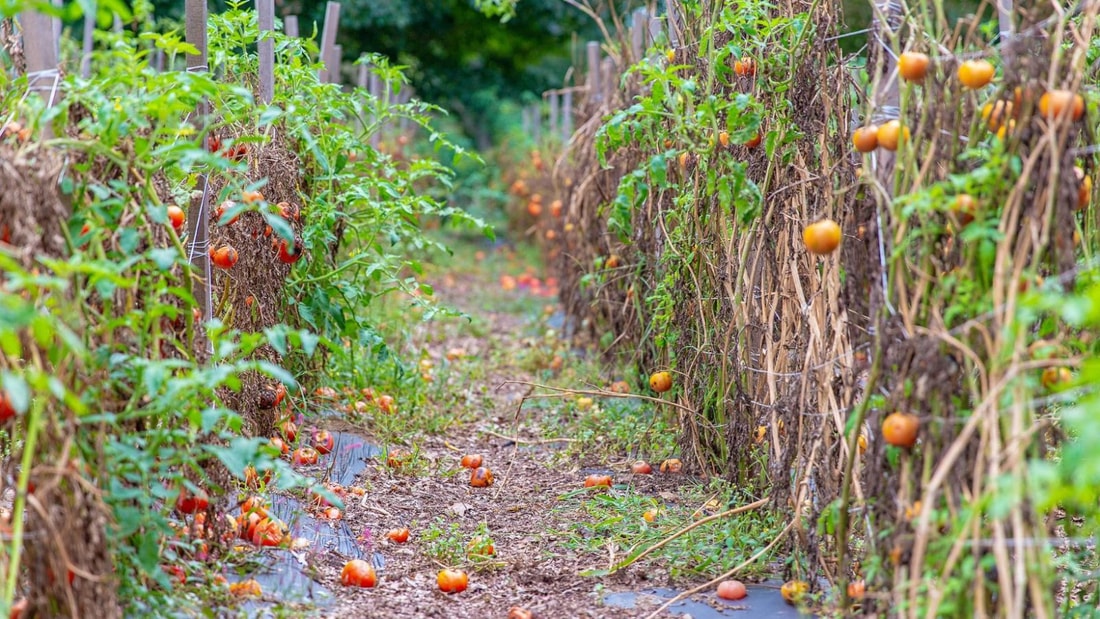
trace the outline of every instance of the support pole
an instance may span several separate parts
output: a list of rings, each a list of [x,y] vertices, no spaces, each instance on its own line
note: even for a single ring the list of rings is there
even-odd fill
[[[55,35],[55,19],[37,12],[29,10],[21,13],[19,18],[22,34],[29,90],[40,94],[46,100],[47,108],[55,105],[60,97],[61,80],[58,65],[58,41]],[[43,138],[53,137],[52,127],[48,124],[44,124],[41,129]]]
[[[94,34],[96,27],[95,17],[96,13],[95,2],[91,2],[90,10],[84,15],[84,21],[82,47],[83,52],[82,56],[80,74],[83,79],[88,79],[90,75],[93,46]]]
[[[342,45],[337,44],[332,47],[331,55],[326,61],[326,65],[329,70],[329,82],[336,84],[342,83]]]
[[[589,99],[592,101],[599,101],[601,97],[600,54],[600,44],[595,41],[589,41],[586,45],[586,56],[588,73],[586,83],[589,93]]]
[[[531,135],[537,147],[541,137],[541,107],[539,103],[533,103],[530,107],[530,113],[532,130]]]
[[[559,133],[559,124],[558,120],[560,108],[560,94],[556,91],[551,91],[547,93],[548,113],[548,135],[551,140],[556,139]]]
[[[299,30],[298,15],[289,15],[284,18],[284,30],[287,37],[298,38],[299,36]]]
[[[208,222],[212,198],[206,174],[199,174],[189,207],[188,220],[188,258],[198,276],[191,279],[191,292],[199,308],[204,322],[212,318],[211,267],[208,253],[209,237]],[[197,55],[187,55],[187,72],[208,72],[207,45],[207,29],[208,17],[206,0],[186,0],[185,7],[186,31],[186,41],[198,51]],[[202,326],[196,328],[194,349],[198,358],[213,353],[212,344],[206,337]],[[209,102],[203,101],[197,107],[194,115],[197,135],[205,136],[206,121],[209,110]]]
[[[573,134],[573,93],[572,89],[566,89],[562,96],[561,123],[561,136],[563,145],[568,144]]]
[[[260,35],[260,39],[258,43],[259,63],[259,81],[260,99],[265,104],[269,104],[273,101],[274,89],[274,64],[275,60],[274,47],[274,0],[258,0],[258,16]]]
[[[638,62],[642,57],[646,48],[646,31],[648,27],[648,11],[644,8],[638,8],[633,13],[631,32],[631,42],[632,62]]]
[[[325,18],[323,27],[320,51],[321,56],[322,66],[318,76],[321,83],[329,83],[330,65],[331,59],[333,56],[333,49],[336,43],[336,36],[338,27],[340,8],[339,2],[329,1],[326,6]]]

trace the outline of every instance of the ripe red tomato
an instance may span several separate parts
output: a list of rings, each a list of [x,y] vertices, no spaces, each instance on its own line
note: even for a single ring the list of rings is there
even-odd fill
[[[408,541],[410,533],[409,528],[400,528],[391,530],[386,534],[386,538],[395,543],[402,544]]]
[[[491,538],[479,535],[472,538],[467,547],[467,554],[472,555],[491,556],[495,554],[495,549]]]
[[[381,395],[378,399],[378,404],[380,408],[383,412],[390,413],[394,412],[395,408],[395,401],[393,397],[389,395]]]
[[[461,462],[461,466],[465,468],[475,469],[481,467],[484,458],[480,455],[474,454],[467,454],[462,457]]]
[[[373,567],[366,561],[359,559],[353,559],[346,563],[341,572],[340,581],[343,586],[355,586],[367,588],[374,587],[377,583],[377,576]]]
[[[169,205],[167,208],[167,214],[172,227],[178,232],[182,230],[185,222],[185,213],[178,205]]]
[[[224,269],[230,269],[237,263],[239,256],[237,250],[230,245],[228,245],[215,249],[211,249],[210,257],[214,266]]]
[[[744,584],[737,580],[726,580],[719,583],[717,590],[717,597],[728,600],[740,600],[747,596],[747,590]]]
[[[14,407],[8,398],[5,392],[0,391],[0,424],[14,417],[16,413]]]
[[[322,455],[331,453],[335,446],[335,440],[333,435],[327,430],[319,430],[314,433],[313,438],[313,447]]]
[[[460,570],[444,569],[437,574],[437,583],[441,591],[445,593],[456,593],[464,591],[467,587],[468,583],[468,578],[465,572]]]
[[[207,494],[201,488],[196,494],[192,494],[185,488],[181,488],[176,504],[176,509],[179,513],[186,514],[193,514],[207,509],[209,500]]]
[[[295,204],[287,202],[279,202],[277,205],[280,214],[284,219],[297,221],[300,220],[300,208]]]
[[[296,244],[292,243],[288,246],[286,239],[281,239],[278,243],[278,257],[281,262],[288,264],[292,264],[296,262],[301,258],[303,253],[300,248],[298,248]]]
[[[634,474],[652,474],[652,466],[643,460],[638,461],[634,462],[631,469]]]

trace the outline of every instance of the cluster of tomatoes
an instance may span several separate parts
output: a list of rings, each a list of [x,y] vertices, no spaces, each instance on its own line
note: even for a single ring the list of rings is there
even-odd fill
[[[277,237],[272,239],[271,246],[279,261],[286,264],[294,264],[303,256],[298,242]],[[238,251],[231,245],[210,246],[209,253],[213,265],[222,269],[231,269],[239,259]],[[239,207],[233,200],[225,200],[210,212],[212,220],[219,225],[230,226],[236,224],[240,218],[238,214],[226,220],[225,217],[228,212]],[[275,204],[279,214],[287,223],[300,221],[301,209],[295,204],[285,201]],[[258,204],[264,202],[265,198],[260,191],[245,191],[242,195],[242,203],[247,204]],[[261,234],[266,238],[272,238],[273,232],[271,225],[264,225],[262,230],[257,225],[252,233],[253,238],[258,238]]]
[[[534,275],[533,267],[529,267],[525,272],[517,276],[505,274],[500,276],[500,285],[502,290],[510,292],[517,290],[526,291],[535,296],[548,298],[557,297],[559,290],[559,284],[557,278],[553,277],[540,278]]]
[[[365,414],[373,409],[389,415],[397,411],[397,406],[395,398],[387,394],[379,394],[372,388],[362,388],[358,393],[349,388],[344,391],[346,402],[332,405],[342,412],[350,414]],[[334,401],[340,397],[336,390],[330,387],[320,387],[315,392],[315,396],[322,400]]]

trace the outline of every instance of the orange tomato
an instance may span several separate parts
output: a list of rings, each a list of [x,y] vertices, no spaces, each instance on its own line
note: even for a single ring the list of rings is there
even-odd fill
[[[283,201],[276,204],[280,214],[284,219],[297,221],[300,220],[300,208],[295,204]]]
[[[663,393],[669,391],[672,387],[672,377],[670,372],[666,371],[661,371],[651,375],[649,382],[651,389],[658,393]]]
[[[908,128],[902,126],[899,120],[895,119],[887,122],[880,126],[876,135],[878,146],[890,151],[896,151],[900,142],[909,140],[910,133]]]
[[[982,118],[986,122],[989,129],[996,131],[1001,129],[1010,118],[1015,115],[1015,108],[1013,102],[1005,100],[997,100],[997,101],[985,104],[982,109]]]
[[[278,259],[285,264],[294,264],[302,257],[303,253],[296,243],[292,242],[288,243],[286,239],[280,239],[277,247],[278,255]]]
[[[262,596],[262,586],[254,579],[250,579],[229,584],[229,592],[233,595],[241,597],[258,597]]]
[[[557,199],[550,203],[550,212],[552,217],[559,218],[563,215],[563,203],[561,199]]]
[[[390,413],[394,412],[395,408],[395,401],[393,397],[389,395],[381,395],[378,399],[378,403],[379,407],[383,412]]]
[[[252,465],[246,467],[244,472],[245,482],[246,486],[253,489],[258,488],[261,484],[265,484],[270,482],[272,474],[270,470],[264,472],[262,477]]]
[[[837,223],[829,219],[823,219],[806,227],[803,233],[804,244],[811,253],[822,255],[828,254],[837,249],[841,241],[841,229]]]
[[[643,460],[638,460],[632,464],[631,471],[635,474],[652,474],[652,466],[648,463]]]
[[[407,542],[410,532],[408,528],[400,528],[398,529],[392,529],[386,533],[386,538],[395,543],[402,544]]]
[[[809,586],[805,581],[797,580],[793,580],[785,583],[781,586],[781,594],[785,601],[790,604],[795,604],[808,592]]]
[[[719,583],[717,590],[717,596],[722,599],[731,600],[739,600],[744,598],[748,595],[746,587],[741,581],[735,580],[726,580]]]
[[[444,569],[437,574],[437,583],[440,590],[445,593],[458,593],[464,591],[468,585],[468,578],[465,572],[460,570]]]
[[[542,213],[542,206],[541,202],[537,202],[533,200],[527,204],[527,210],[530,216],[538,218]]]
[[[898,68],[900,76],[907,81],[920,83],[926,77],[930,61],[929,57],[926,54],[918,52],[904,52],[898,58]]]
[[[993,65],[985,60],[980,59],[978,60],[968,60],[963,62],[959,67],[957,73],[959,80],[966,88],[973,89],[978,89],[987,85],[992,81],[995,71]]]
[[[369,588],[374,587],[377,583],[377,576],[373,567],[368,562],[361,559],[354,559],[347,562],[341,570],[340,579],[341,586],[355,586],[365,588]]]
[[[167,214],[172,227],[178,232],[183,228],[185,221],[185,213],[178,205],[169,205],[167,208]]]
[[[278,437],[272,437],[270,440],[270,444],[274,447],[280,451],[281,455],[287,455],[289,452],[289,446],[282,438]]]
[[[510,608],[506,619],[534,619],[534,615],[533,612],[521,607],[515,606]]]
[[[718,136],[718,141],[720,145],[724,148],[728,147],[730,142],[730,137],[728,131],[721,131]]]
[[[866,153],[871,152],[877,148],[878,144],[877,133],[879,128],[876,124],[858,128],[853,133],[853,142],[856,150],[862,153]]]
[[[882,433],[885,440],[888,444],[910,449],[915,443],[918,435],[920,421],[915,415],[900,412],[896,412],[887,416],[883,423]]]
[[[621,260],[619,256],[615,254],[611,254],[607,259],[604,264],[605,268],[610,269],[616,268],[621,265]]]
[[[231,200],[225,200],[215,208],[212,214],[215,221],[220,225],[229,225],[237,222],[239,218],[239,214],[227,221],[222,222],[223,217],[226,212],[236,207],[236,204]]]
[[[242,199],[246,204],[250,204],[263,201],[264,197],[262,193],[258,191],[243,191],[242,194]]]
[[[481,467],[483,460],[483,456],[476,454],[467,454],[462,457],[461,462],[461,467],[466,468],[475,469]]]
[[[1053,389],[1061,385],[1067,384],[1073,380],[1073,374],[1067,367],[1048,367],[1042,372],[1041,379],[1041,384],[1048,389]]]
[[[864,598],[866,590],[865,580],[860,579],[847,584],[847,593],[849,598],[853,600],[860,600]]]
[[[1085,174],[1084,170],[1079,167],[1075,166],[1074,171],[1078,184],[1078,197],[1076,206],[1077,210],[1082,210],[1086,208],[1091,200],[1093,185],[1091,177]]]
[[[236,249],[229,245],[211,250],[210,257],[214,266],[224,269],[230,269],[238,262],[239,255]]]
[[[659,468],[661,473],[680,473],[683,466],[681,460],[675,458],[667,459],[662,462]]]
[[[587,476],[584,482],[584,488],[599,487],[606,487],[610,488],[612,483],[611,475],[599,475],[593,474]]]
[[[755,64],[752,58],[747,57],[743,57],[735,61],[734,66],[734,70],[737,75],[741,77],[751,77],[755,76],[756,70]]]
[[[479,467],[472,470],[469,484],[473,487],[484,488],[492,485],[494,480],[492,472],[486,467]]]
[[[978,204],[976,200],[968,194],[959,194],[952,203],[951,209],[956,215],[961,226],[966,226],[974,220],[978,210]]]
[[[758,131],[754,136],[744,143],[744,146],[749,149],[754,149],[760,145],[762,141],[762,136]]]
[[[1083,97],[1068,90],[1051,90],[1042,95],[1039,102],[1039,111],[1042,116],[1049,119],[1064,119],[1068,109],[1069,118],[1074,121],[1080,120],[1084,116],[1085,107]]]

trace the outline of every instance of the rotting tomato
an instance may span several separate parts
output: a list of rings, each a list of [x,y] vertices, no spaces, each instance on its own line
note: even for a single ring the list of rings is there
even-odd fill
[[[221,221],[226,213],[237,205],[231,200],[225,200],[214,209],[212,214],[216,223],[227,226],[239,221],[239,214],[227,221],[223,222]]]
[[[1082,168],[1075,166],[1074,173],[1078,183],[1078,197],[1076,205],[1076,210],[1084,210],[1088,205],[1091,199],[1093,184],[1090,176],[1086,174]]]
[[[318,453],[323,455],[331,453],[335,446],[335,440],[333,435],[328,430],[318,430],[313,435],[313,446],[317,451]]]
[[[279,451],[281,455],[287,455],[289,452],[289,446],[282,438],[278,437],[272,437],[269,443]]]
[[[601,487],[605,487],[610,488],[612,484],[612,479],[610,475],[605,475],[591,474],[586,477],[584,483],[584,488]]]
[[[262,586],[254,579],[248,579],[243,581],[232,583],[229,586],[229,591],[232,595],[240,597],[262,597]]]
[[[797,604],[800,599],[808,592],[809,586],[805,581],[799,580],[792,580],[785,583],[781,587],[781,595],[788,604]]]
[[[507,619],[534,619],[534,615],[532,611],[518,606],[514,606],[509,609]]]
[[[340,509],[334,506],[331,506],[324,509],[322,513],[325,519],[332,521],[340,520],[343,515]]]
[[[399,544],[403,544],[407,542],[411,531],[406,527],[403,528],[393,529],[387,532],[385,537],[392,542]]]
[[[291,220],[296,221],[300,220],[301,213],[299,205],[284,201],[278,203],[277,207],[281,216],[285,219],[289,221]]]
[[[306,446],[308,447],[301,447],[295,450],[292,455],[292,463],[295,465],[314,465],[317,463],[319,455],[316,449]]]
[[[915,415],[899,412],[894,412],[886,417],[883,423],[882,431],[884,439],[888,444],[909,449],[915,444],[918,434],[920,424],[919,420]]]
[[[921,82],[926,77],[930,61],[928,55],[918,52],[903,52],[898,58],[898,71],[902,78],[910,82]]]
[[[830,219],[823,219],[806,227],[803,233],[804,244],[811,253],[822,255],[832,253],[840,244],[842,236],[840,226]]]
[[[262,193],[258,191],[249,191],[247,190],[242,192],[242,201],[247,204],[251,204],[264,201],[264,197]]]
[[[754,149],[760,145],[762,141],[762,135],[758,132],[751,138],[742,144],[749,149]]]
[[[951,209],[957,218],[960,225],[964,227],[974,221],[978,211],[978,204],[976,200],[968,194],[959,194],[952,203]]]
[[[866,591],[866,585],[864,579],[860,579],[847,584],[847,594],[850,600],[861,600],[864,598]]]
[[[683,466],[681,460],[676,458],[671,458],[663,461],[660,466],[659,469],[661,473],[678,473],[682,472],[682,468]]]
[[[270,470],[264,472],[262,477],[258,472],[253,465],[247,465],[244,472],[245,484],[251,489],[256,489],[265,484],[270,483],[272,475]]]
[[[383,412],[392,413],[395,411],[395,400],[392,396],[383,394],[378,398],[377,402],[379,407]]]
[[[753,77],[756,73],[756,68],[753,59],[749,57],[743,57],[734,61],[734,72],[741,77]]]
[[[1073,374],[1067,367],[1048,367],[1042,372],[1041,379],[1041,384],[1048,390],[1069,384],[1073,379]]]
[[[637,474],[646,474],[644,475],[652,474],[653,470],[650,464],[643,460],[638,460],[633,463],[631,469],[632,473]]]
[[[493,556],[496,552],[491,538],[481,535],[473,537],[467,545],[466,549],[467,555],[480,556]]]
[[[340,583],[344,586],[355,586],[365,588],[371,588],[377,585],[377,575],[372,565],[366,561],[361,559],[354,559],[345,563],[340,575]]]
[[[663,393],[669,391],[672,387],[673,383],[671,373],[667,371],[661,371],[650,375],[649,382],[651,389],[658,393]]]
[[[748,595],[746,587],[741,581],[735,580],[725,580],[720,582],[717,588],[717,596],[722,599],[731,600],[739,600],[744,598]]]
[[[437,576],[437,584],[440,590],[445,593],[458,593],[464,591],[468,585],[468,576],[462,570],[444,569],[439,572]]]
[[[483,457],[478,454],[468,454],[463,456],[460,463],[463,468],[475,469],[481,467],[483,462]]]
[[[287,442],[294,443],[297,437],[298,431],[297,425],[292,421],[288,419],[279,424],[278,429]]]
[[[479,467],[472,470],[469,484],[473,487],[482,488],[487,487],[492,485],[494,481],[493,475],[491,471],[488,467]]]
[[[230,269],[237,263],[239,256],[237,250],[230,245],[226,245],[219,248],[211,250],[210,257],[214,266],[224,269]]]

